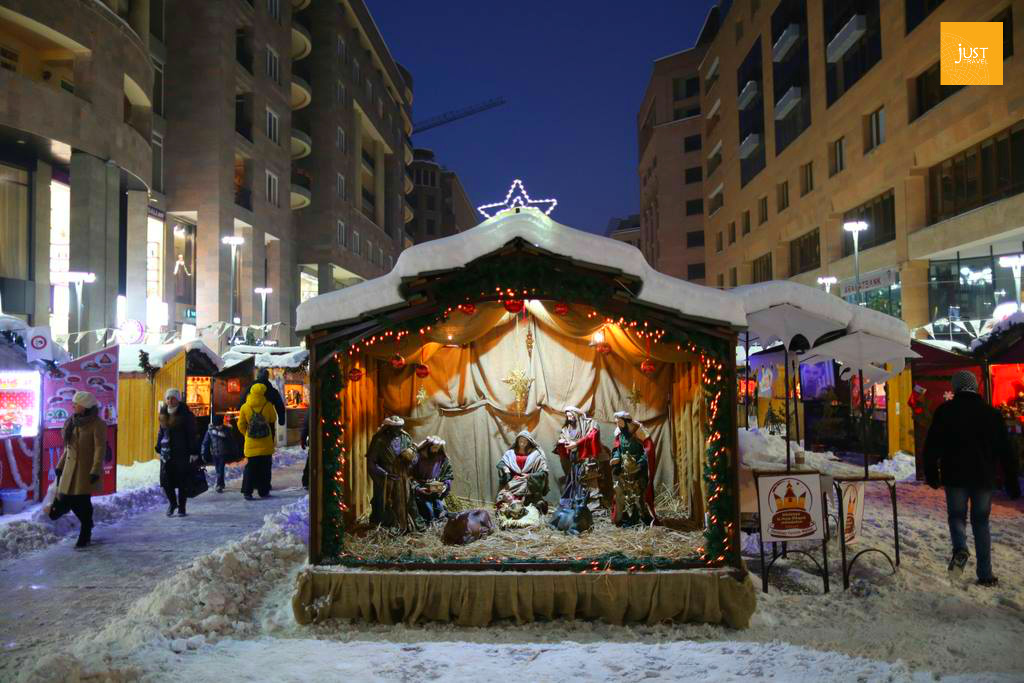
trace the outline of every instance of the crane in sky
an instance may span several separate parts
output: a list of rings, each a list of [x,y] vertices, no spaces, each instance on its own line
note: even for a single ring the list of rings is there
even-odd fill
[[[460,109],[452,110],[436,116],[414,123],[413,134],[420,133],[430,129],[445,125],[487,110],[501,106],[507,103],[506,97],[497,97]]]

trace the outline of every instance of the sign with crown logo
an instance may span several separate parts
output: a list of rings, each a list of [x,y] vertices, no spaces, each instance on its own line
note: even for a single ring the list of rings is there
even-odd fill
[[[864,482],[849,482],[841,484],[843,495],[844,513],[843,527],[846,545],[851,544],[860,537],[863,518],[864,502]]]
[[[763,542],[777,542],[801,540],[820,540],[824,538],[822,487],[819,473],[785,474],[759,477],[758,484],[760,524]]]

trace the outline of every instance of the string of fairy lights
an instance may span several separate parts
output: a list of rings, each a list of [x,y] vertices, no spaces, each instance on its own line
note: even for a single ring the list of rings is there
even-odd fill
[[[658,327],[649,321],[604,316],[602,326],[615,326],[648,341],[648,356],[651,343],[675,345],[676,351],[686,351],[699,360],[708,428],[705,444],[704,476],[707,489],[704,542],[698,549],[699,560],[708,566],[722,566],[737,546],[731,483],[732,479],[729,435],[735,431],[733,410],[723,409],[730,401],[725,361],[731,348],[727,340],[700,333]],[[423,338],[457,312],[468,317],[477,314],[477,304],[467,301],[446,308],[441,314],[432,315],[346,342],[326,352],[333,355],[332,361],[323,366],[321,384],[322,459],[325,483],[322,546],[324,562],[339,564],[376,564],[346,555],[344,551],[345,515],[350,509],[345,497],[348,456],[342,407],[348,382],[360,380],[363,374],[355,357],[382,343],[396,343],[413,335]],[[609,558],[562,558],[580,572],[607,571],[637,571],[654,569],[665,563],[657,558],[630,558],[617,554]],[[523,312],[526,298],[538,298],[538,290],[497,287],[493,293],[481,293],[481,301],[497,300],[512,314]],[[464,563],[503,565],[501,558],[478,558]],[[557,315],[567,315],[568,304],[557,301],[553,307]],[[587,313],[586,318],[592,320],[603,316],[596,309]],[[416,558],[403,558],[412,563]],[[539,559],[525,563],[548,561]]]

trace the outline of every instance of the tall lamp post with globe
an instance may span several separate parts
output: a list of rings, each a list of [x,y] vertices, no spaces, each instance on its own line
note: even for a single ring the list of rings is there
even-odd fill
[[[856,296],[858,304],[863,304],[861,288],[860,270],[859,263],[859,233],[868,229],[868,224],[864,221],[852,221],[844,223],[843,228],[846,231],[852,233],[854,249],[854,260],[855,278]]]
[[[231,254],[229,308],[229,324],[233,326],[236,322],[235,300],[236,284],[237,256],[237,250],[244,242],[244,238],[240,236],[230,235],[222,237],[222,243],[230,247]]]

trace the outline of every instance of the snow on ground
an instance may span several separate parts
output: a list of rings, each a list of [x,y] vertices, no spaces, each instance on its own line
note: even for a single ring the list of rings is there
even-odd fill
[[[151,506],[165,504],[167,499],[159,483],[159,459],[127,466],[118,466],[118,491],[110,495],[93,497],[94,521],[97,526],[115,523]],[[0,561],[12,559],[29,551],[45,547],[71,535],[78,535],[79,525],[77,518],[70,513],[55,521],[50,520],[43,511],[41,502],[15,515],[0,516]],[[297,446],[277,450],[273,457],[273,468],[279,468],[303,460],[307,453]],[[242,477],[244,460],[227,467],[225,475],[226,481]],[[217,483],[215,469],[208,465],[206,472],[211,488]]]
[[[703,624],[620,627],[590,622],[564,622],[459,629],[451,625],[385,626],[333,621],[304,627],[294,623],[290,604],[295,578],[303,566],[305,550],[301,542],[308,525],[308,498],[268,515],[261,530],[195,560],[98,631],[90,631],[71,644],[70,653],[56,652],[40,661],[33,681],[81,678],[219,680],[251,677],[271,680],[401,680],[444,677],[454,680],[491,680],[507,674],[510,663],[525,680],[732,680],[927,681],[1024,681],[1024,583],[1019,574],[1019,549],[1024,546],[1024,505],[997,496],[993,511],[994,567],[1004,584],[994,589],[980,588],[968,577],[954,583],[947,578],[948,541],[943,494],[916,482],[899,483],[902,566],[894,577],[879,554],[866,554],[856,565],[852,590],[843,591],[836,542],[829,546],[833,591],[825,596],[809,562],[797,556],[775,563],[769,594],[758,593],[758,609],[748,630],[738,631]],[[853,549],[891,546],[890,512],[884,484],[869,487],[863,539]]]
[[[781,436],[769,434],[766,430],[741,428],[737,431],[742,465],[752,469],[773,469],[784,468],[786,464],[786,452],[785,439]],[[802,442],[790,441],[791,463],[801,469],[814,469],[826,474],[854,474],[863,473],[863,467],[842,461],[831,452],[816,452],[804,450]],[[899,451],[892,458],[870,466],[870,471],[892,474],[897,481],[901,481],[914,478],[916,471],[914,455]],[[803,465],[797,465],[798,456],[803,458]]]

